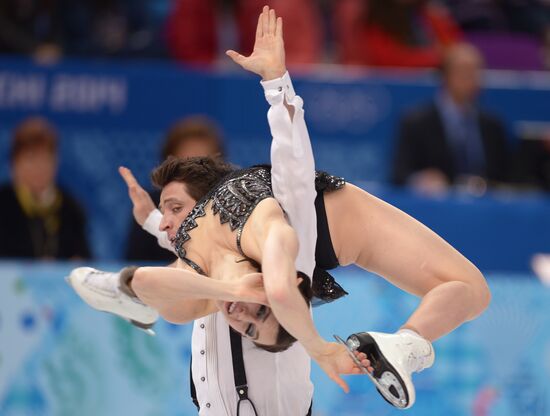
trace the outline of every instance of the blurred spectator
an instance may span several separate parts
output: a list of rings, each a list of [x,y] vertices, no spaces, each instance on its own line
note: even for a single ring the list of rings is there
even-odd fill
[[[22,0],[1,0],[0,5],[0,53],[31,55],[39,61],[54,61],[62,55],[62,33],[60,25],[60,11],[54,1]]]
[[[455,20],[465,31],[480,30],[503,31],[507,29],[507,25],[505,13],[501,6],[502,0],[497,1],[493,0],[446,0],[445,2],[449,9]]]
[[[550,26],[550,3],[546,0],[478,0],[474,1],[454,0],[446,0],[446,2],[452,12],[453,16],[463,29],[468,31],[473,30],[477,31],[484,30],[501,32],[506,31],[527,33],[535,35],[542,35]]]
[[[401,122],[393,169],[393,181],[398,185],[408,184],[423,192],[436,193],[444,191],[451,184],[467,184],[474,193],[484,191],[486,181],[492,184],[506,180],[508,164],[508,151],[504,128],[499,120],[478,108],[477,99],[480,88],[482,59],[477,50],[470,45],[461,44],[452,48],[445,57],[442,67],[442,88],[432,103],[414,110],[405,116]]]
[[[466,37],[468,41],[477,45],[484,55],[489,67],[497,69],[540,70],[545,67],[550,68],[550,3],[546,0],[481,0],[471,1],[446,0],[455,19],[466,32]]]
[[[64,191],[55,184],[55,177],[58,163],[57,156],[57,135],[52,126],[42,118],[29,118],[21,123],[15,130],[11,150],[11,164],[12,182],[0,188],[0,230],[0,257],[47,259],[62,259],[89,258],[89,253],[85,229],[85,218],[78,204]]]
[[[213,122],[206,117],[198,116],[191,116],[178,121],[168,130],[161,152],[162,160],[171,156],[181,158],[200,156],[224,157],[223,141],[220,132]],[[143,230],[133,219],[128,241],[126,258],[130,260],[153,261],[157,262],[174,260],[175,256],[166,250],[159,247],[156,238]],[[154,191],[149,193],[157,206],[160,198],[160,192]]]
[[[333,2],[332,21],[331,29],[334,35],[336,59],[338,63],[350,65],[365,65],[368,60],[365,50],[367,45],[361,45],[358,40],[361,30],[361,24],[366,14],[366,10],[367,4],[365,0],[341,0]]]
[[[166,55],[162,30],[165,18],[164,11],[159,5],[169,0],[158,0],[152,3],[145,0],[51,0],[47,1],[29,0],[5,0],[0,2],[0,52],[30,55],[43,62],[54,61],[63,55],[76,56],[115,57],[158,57]]]
[[[64,33],[64,47],[67,55],[103,57],[160,57],[167,56],[163,31],[165,17],[162,13],[168,13],[160,7],[153,7],[167,0],[157,0],[153,2],[145,0],[58,0],[55,2],[62,11],[62,19],[61,23]]]
[[[218,26],[216,12],[216,0],[175,0],[173,7],[167,22],[167,40],[170,53],[176,60],[188,63],[197,64],[209,64],[214,62],[217,57],[218,51]]]
[[[550,191],[550,128],[546,127],[546,131],[541,131],[534,135],[524,134],[518,148],[515,163],[514,176],[514,180],[518,185],[535,188],[542,189],[546,191]]]
[[[435,67],[439,66],[445,48],[460,40],[461,32],[451,18],[446,9],[427,0],[344,0],[335,3],[335,31],[339,48],[340,62],[346,64],[357,64],[377,66],[425,67]]]
[[[236,0],[236,19],[239,36],[239,45],[237,51],[245,55],[249,55],[253,49],[258,16],[263,6],[267,5],[276,10],[278,16],[282,17],[283,21],[284,38],[289,40],[285,45],[285,54],[287,66],[319,63],[322,59],[323,47],[323,27],[320,8],[317,0]]]

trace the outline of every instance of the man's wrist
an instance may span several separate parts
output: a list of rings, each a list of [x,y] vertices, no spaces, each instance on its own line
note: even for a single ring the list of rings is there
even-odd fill
[[[284,67],[278,69],[265,71],[265,72],[261,74],[262,78],[262,82],[263,80],[264,82],[280,78],[284,76],[287,71],[288,70]]]
[[[287,101],[288,102],[292,101],[296,95],[294,90],[290,76],[288,72],[286,72],[280,76],[280,77],[268,80],[263,80],[260,82],[264,90],[265,97],[270,104],[273,105],[279,102],[281,96],[284,96]]]

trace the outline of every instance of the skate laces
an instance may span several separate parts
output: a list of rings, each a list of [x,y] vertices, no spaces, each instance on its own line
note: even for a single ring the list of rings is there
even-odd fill
[[[402,345],[407,352],[407,356],[406,365],[410,372],[420,372],[427,368],[430,364],[432,353],[432,348],[431,343],[423,339],[419,339],[417,340],[413,340],[405,341]],[[427,344],[425,345],[419,345],[420,342]]]

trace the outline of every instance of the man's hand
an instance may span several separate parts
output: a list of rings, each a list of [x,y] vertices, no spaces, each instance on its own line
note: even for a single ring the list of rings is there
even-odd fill
[[[238,297],[238,301],[257,303],[269,306],[263,283],[263,277],[262,273],[251,273],[243,276],[238,280],[239,284]]]
[[[143,189],[137,181],[129,169],[121,166],[119,169],[119,173],[127,184],[129,196],[133,204],[133,214],[135,219],[140,226],[142,226],[149,215],[155,208],[155,206],[148,192]]]
[[[322,346],[314,353],[308,352],[326,374],[348,394],[349,388],[346,382],[340,376],[340,374],[362,374],[362,371],[351,358],[343,345],[331,342],[324,342]],[[361,363],[363,367],[367,368],[369,372],[374,371],[364,353],[356,352],[355,356]]]
[[[266,5],[259,17],[256,34],[254,49],[250,56],[246,57],[232,50],[228,50],[226,53],[231,59],[245,69],[261,76],[264,81],[282,77],[286,73],[284,44],[283,37],[283,25],[282,18],[276,16],[275,11]]]

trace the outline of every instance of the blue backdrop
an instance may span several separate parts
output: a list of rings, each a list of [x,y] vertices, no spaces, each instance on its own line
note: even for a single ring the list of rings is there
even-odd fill
[[[7,179],[9,173],[8,152],[11,128],[26,116],[38,114],[48,117],[58,126],[62,138],[60,180],[84,205],[89,217],[90,240],[96,258],[104,260],[121,259],[130,218],[130,207],[125,188],[116,171],[121,164],[132,168],[142,183],[148,184],[148,174],[158,161],[163,133],[171,123],[183,116],[204,113],[217,120],[225,133],[229,160],[244,166],[269,160],[269,133],[266,120],[267,107],[257,78],[232,68],[198,72],[168,64],[135,62],[131,63],[67,62],[51,67],[38,67],[27,61],[3,59],[0,63],[0,180]],[[294,76],[296,89],[305,101],[307,121],[313,141],[317,167],[345,177],[385,197],[435,229],[468,255],[484,270],[527,270],[530,255],[536,251],[550,251],[550,221],[546,213],[550,207],[547,197],[496,195],[482,201],[452,196],[442,201],[427,200],[372,185],[384,183],[388,176],[396,124],[402,111],[430,99],[435,92],[437,81],[433,75],[424,73],[398,72],[370,73],[326,70]],[[550,122],[550,77],[547,73],[492,73],[482,99],[482,106],[504,118],[513,145],[516,130],[525,122]]]
[[[191,325],[175,326],[161,321],[156,325],[157,337],[150,337],[119,318],[92,310],[74,294],[63,279],[75,264],[43,264],[0,263],[0,414],[4,416],[117,415],[151,416],[192,415],[196,413],[189,398],[188,369],[190,350]],[[391,408],[377,393],[366,377],[348,376],[351,392],[347,396],[317,368],[313,366],[314,396],[314,414],[318,416],[402,415],[419,416],[439,415],[456,416],[550,416],[550,289],[541,287],[537,282],[518,275],[490,275],[489,281],[493,296],[492,304],[482,317],[464,326],[435,343],[436,355],[435,366],[416,376],[417,404],[405,413]],[[345,299],[314,309],[314,318],[323,336],[329,340],[334,333],[344,337],[355,331],[368,330],[395,331],[417,305],[417,300],[372,275],[352,269],[337,270],[336,277],[351,294]],[[109,270],[117,270],[119,265],[106,265]]]

